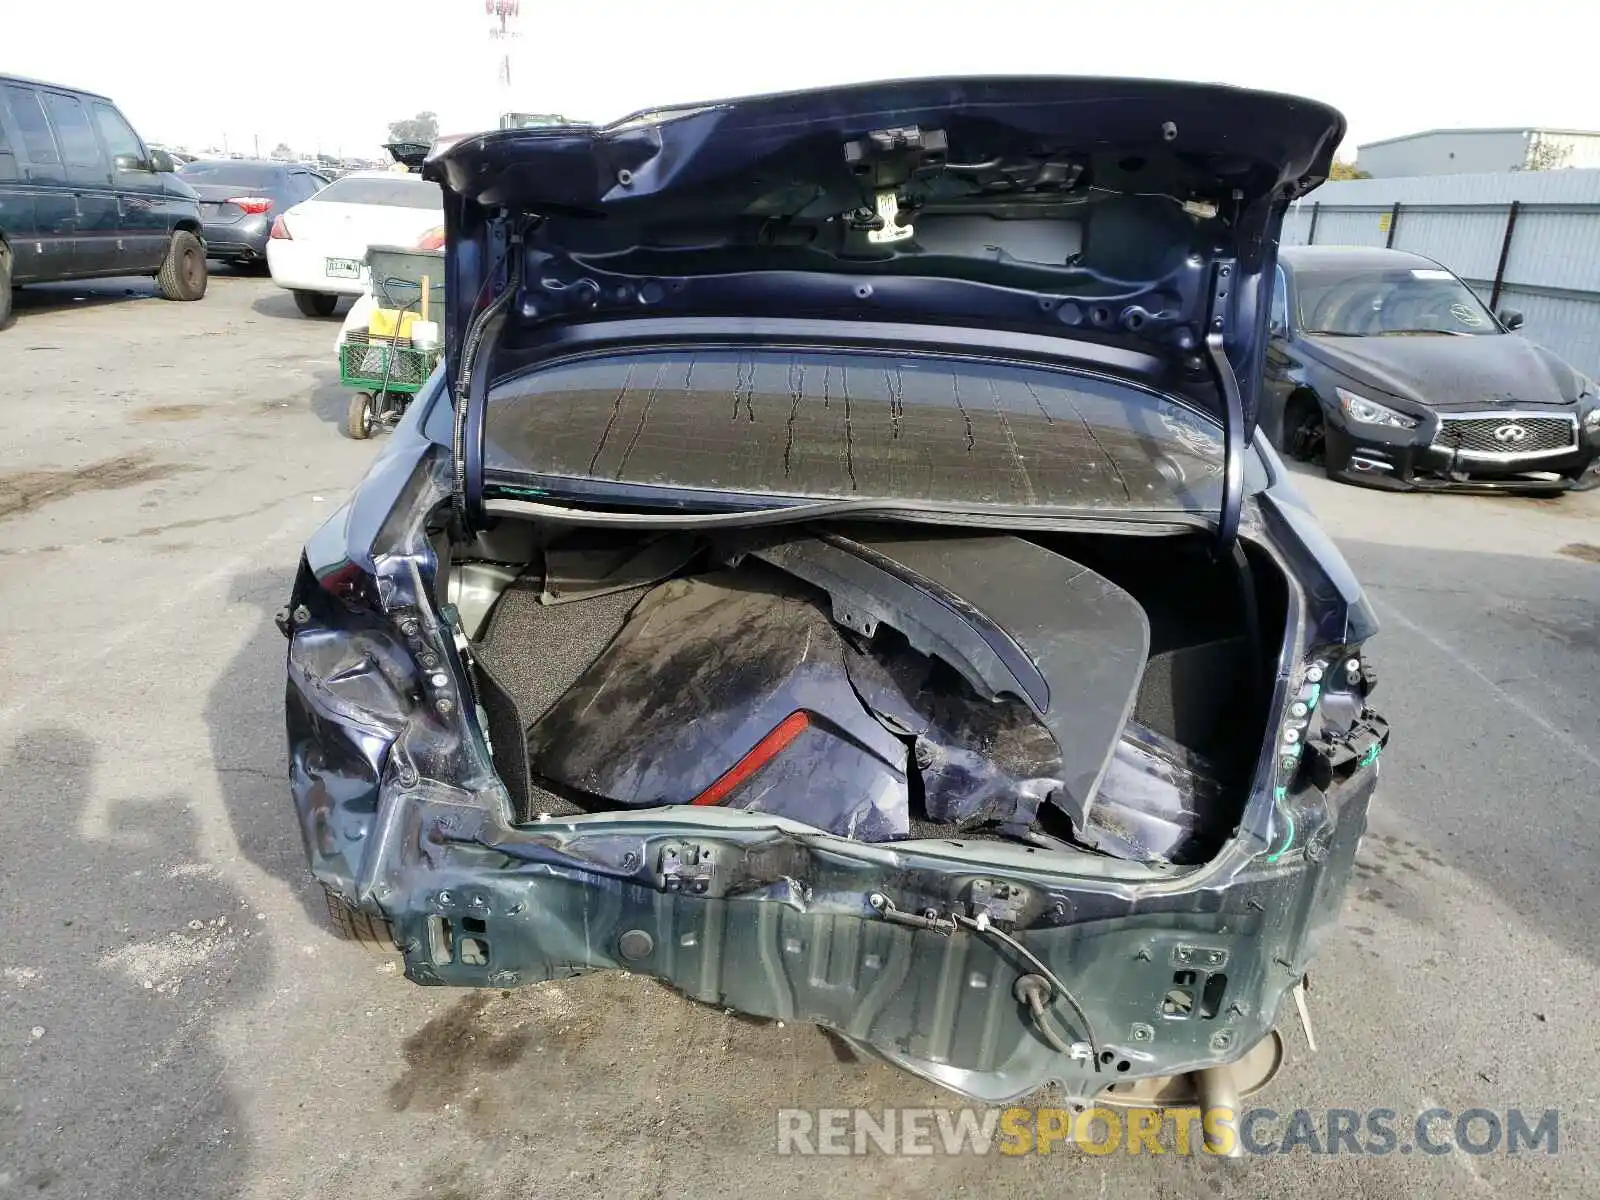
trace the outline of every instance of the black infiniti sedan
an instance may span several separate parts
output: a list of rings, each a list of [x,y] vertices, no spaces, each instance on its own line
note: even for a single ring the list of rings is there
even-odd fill
[[[266,245],[274,218],[290,207],[312,196],[328,184],[329,179],[298,163],[228,159],[201,159],[183,164],[179,173],[200,197],[201,218],[208,257],[249,265],[266,262]]]
[[[1261,423],[1274,443],[1295,459],[1322,464],[1331,478],[1395,489],[1557,491],[1600,484],[1600,399],[1594,383],[1553,353],[1517,335],[1523,317],[1514,311],[1490,312],[1464,282],[1433,260],[1401,251],[1338,246],[1283,248],[1273,300]]]

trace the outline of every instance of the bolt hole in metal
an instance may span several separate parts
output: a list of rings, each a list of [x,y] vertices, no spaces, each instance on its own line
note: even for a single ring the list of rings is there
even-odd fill
[[[427,923],[430,962],[438,965],[450,964],[454,957],[454,940],[452,922],[447,918],[435,915],[429,917]]]
[[[435,965],[448,965],[455,962],[470,966],[486,966],[490,960],[490,946],[487,937],[487,922],[478,918],[464,917],[456,921],[449,917],[435,914],[427,919],[428,960]]]
[[[1202,986],[1199,974],[1193,971],[1175,971],[1172,988],[1166,993],[1161,1004],[1162,1016],[1177,1020],[1186,1019],[1195,1013],[1198,995],[1198,1013],[1201,1019],[1214,1019],[1221,1010],[1227,986],[1227,976],[1221,972],[1206,975]]]

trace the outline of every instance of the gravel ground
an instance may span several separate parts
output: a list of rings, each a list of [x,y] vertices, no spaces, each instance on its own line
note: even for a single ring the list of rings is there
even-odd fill
[[[1318,1052],[1290,1026],[1286,1070],[1261,1100],[1277,1110],[1388,1107],[1409,1118],[1426,1107],[1561,1110],[1559,1154],[1266,1156],[1237,1163],[1145,1155],[806,1159],[775,1154],[777,1107],[950,1106],[951,1099],[808,1028],[745,1021],[687,1003],[650,980],[604,975],[501,994],[424,990],[321,930],[287,801],[281,742],[282,641],[270,621],[286,594],[300,543],[354,485],[375,449],[341,436],[344,405],[330,351],[335,324],[305,320],[269,281],[219,275],[201,304],[165,304],[141,281],[28,289],[0,343],[0,408],[10,432],[0,445],[0,873],[8,915],[0,929],[0,1197],[416,1197],[848,1195],[1149,1196],[1599,1194],[1595,1132],[1597,845],[1592,804],[1600,758],[1596,679],[1600,677],[1600,494],[1548,500],[1380,495],[1304,477],[1303,487],[1367,585],[1381,618],[1379,703],[1397,729],[1357,882],[1313,980]]]

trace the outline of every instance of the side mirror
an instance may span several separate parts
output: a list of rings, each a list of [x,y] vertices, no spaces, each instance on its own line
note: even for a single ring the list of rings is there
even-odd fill
[[[128,154],[115,155],[114,162],[115,169],[119,172],[134,172],[149,173],[153,170],[150,163],[136,155]]]
[[[158,149],[150,150],[150,161],[149,168],[157,173],[167,174],[176,172],[176,165],[168,152]]]
[[[1525,322],[1524,314],[1520,311],[1504,309],[1497,315],[1501,323],[1507,330],[1516,330],[1522,328]]]

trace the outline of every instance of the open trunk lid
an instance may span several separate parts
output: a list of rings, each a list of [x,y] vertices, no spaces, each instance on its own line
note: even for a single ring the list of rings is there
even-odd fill
[[[855,85],[642,112],[612,125],[501,130],[434,150],[422,170],[446,189],[449,314],[446,341],[453,394],[490,369],[495,339],[482,336],[492,316],[524,338],[557,340],[572,327],[625,319],[839,320],[947,327],[1048,339],[1051,352],[1186,399],[1214,415],[1225,431],[1229,465],[1222,527],[1230,537],[1240,501],[1240,451],[1254,426],[1277,239],[1287,204],[1324,180],[1345,125],[1337,111],[1310,100],[1212,85],[1089,78],[949,78]]]
[[[419,172],[430,150],[431,142],[399,142],[384,143],[384,149],[388,151],[395,162],[413,172]]]

